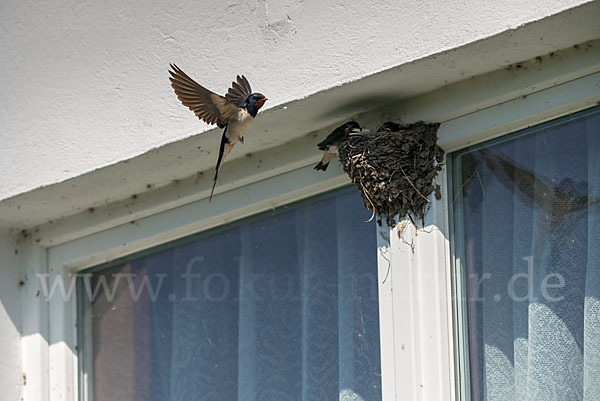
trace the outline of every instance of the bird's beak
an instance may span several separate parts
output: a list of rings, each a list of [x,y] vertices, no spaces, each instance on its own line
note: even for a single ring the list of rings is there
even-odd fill
[[[365,133],[370,131],[367,129],[354,128],[349,132],[357,134],[360,133]]]

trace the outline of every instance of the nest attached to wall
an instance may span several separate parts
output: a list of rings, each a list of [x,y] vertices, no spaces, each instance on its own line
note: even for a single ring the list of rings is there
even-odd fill
[[[430,201],[428,199],[429,195],[435,192],[436,199],[440,199],[440,187],[434,184],[435,177],[440,170],[444,152],[437,144],[437,132],[439,124],[428,124],[421,122],[403,126],[392,122],[386,122],[374,133],[367,133],[350,137],[339,146],[339,157],[344,170],[360,190],[365,207],[378,216],[378,225],[384,217],[388,225],[395,226],[397,215],[401,218],[408,215],[413,223],[419,220],[424,221],[424,216]]]

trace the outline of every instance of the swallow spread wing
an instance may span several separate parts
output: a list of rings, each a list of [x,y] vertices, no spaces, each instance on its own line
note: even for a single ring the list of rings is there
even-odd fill
[[[221,165],[234,146],[238,141],[243,142],[244,135],[257,113],[267,99],[264,95],[252,92],[250,85],[244,76],[237,76],[237,82],[233,82],[231,87],[225,96],[221,96],[207,89],[196,82],[175,65],[171,64],[170,78],[171,84],[179,100],[199,118],[209,124],[216,124],[219,128],[224,128],[210,197],[211,201],[213,195]]]
[[[318,148],[324,152],[322,159],[314,168],[316,170],[320,170],[325,171],[333,158],[337,156],[339,145],[352,134],[361,132],[362,130],[359,124],[353,121],[350,121],[334,129],[323,141],[317,144]]]
[[[242,75],[241,77],[237,75],[237,82],[232,82],[232,87],[228,91],[225,97],[228,101],[240,107],[244,104],[252,92],[250,85],[246,78]]]

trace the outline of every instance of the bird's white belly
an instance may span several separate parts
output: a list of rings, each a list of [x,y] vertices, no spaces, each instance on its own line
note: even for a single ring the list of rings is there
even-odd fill
[[[230,144],[234,144],[238,142],[241,137],[243,141],[244,135],[252,123],[254,119],[245,109],[240,109],[237,114],[235,118],[231,119],[228,125],[227,134]]]

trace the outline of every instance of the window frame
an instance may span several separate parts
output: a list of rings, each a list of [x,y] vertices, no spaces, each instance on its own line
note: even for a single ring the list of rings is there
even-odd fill
[[[447,162],[438,177],[442,190],[442,200],[431,204],[424,230],[416,233],[411,226],[399,235],[402,222],[394,229],[383,227],[378,230],[378,273],[381,278],[379,287],[383,401],[406,399],[435,400],[468,400],[469,393],[464,390],[467,371],[457,364],[463,352],[453,291],[460,291],[455,275],[454,255],[451,251],[452,221],[448,193],[448,179],[453,174]],[[70,275],[92,266],[282,205],[338,188],[349,182],[338,166],[333,166],[324,174],[315,174],[312,168],[313,159],[305,159],[304,166],[215,196],[210,207],[206,198],[141,218],[133,224],[122,224],[51,246],[28,241],[27,274],[40,274],[51,283],[58,278],[70,284]],[[573,66],[567,63],[550,82],[530,73],[528,84],[518,83],[518,89],[505,84],[508,72],[496,72],[431,93],[414,98],[408,103],[391,108],[392,119],[444,121],[438,133],[440,145],[449,152],[595,105],[600,99],[600,65],[596,64],[592,73],[582,67],[580,76],[573,78]],[[23,337],[23,366],[40,366],[32,379],[37,385],[26,390],[27,399],[75,401],[79,399],[76,298],[72,297],[66,302],[55,295],[45,307],[40,297],[28,296],[23,299],[23,309],[35,312],[23,322],[32,331],[38,330],[42,337]],[[365,115],[365,121],[375,124],[381,121],[382,111]],[[467,99],[463,96],[465,89],[474,94]],[[51,229],[44,234],[52,237]],[[529,94],[532,86],[536,93]]]
[[[346,182],[336,188],[320,192],[314,196],[303,197],[299,200],[286,203],[274,208],[231,221],[226,224],[218,226],[160,244],[126,256],[109,261],[99,265],[94,265],[77,271],[82,273],[83,277],[79,276],[75,283],[77,294],[76,308],[77,312],[77,326],[80,328],[77,333],[78,363],[78,382],[79,400],[84,401],[92,400],[94,384],[91,379],[93,375],[92,352],[92,320],[90,316],[92,304],[87,295],[83,278],[104,270],[113,268],[180,246],[185,247],[197,240],[210,239],[214,236],[226,232],[230,229],[238,229],[248,224],[267,220],[272,216],[296,210],[300,210],[314,202],[329,200],[335,202],[336,195],[345,195],[357,191],[355,187]],[[372,230],[373,239],[377,239],[377,229]],[[359,196],[358,192],[354,195]],[[361,224],[360,220],[356,223]]]

